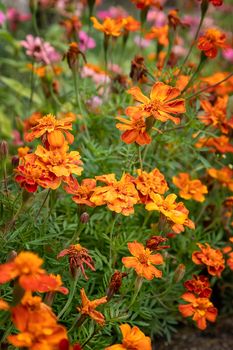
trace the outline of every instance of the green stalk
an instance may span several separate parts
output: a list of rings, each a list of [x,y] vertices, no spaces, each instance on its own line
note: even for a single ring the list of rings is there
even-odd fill
[[[79,269],[76,273],[75,278],[74,278],[70,293],[69,292],[69,296],[65,305],[61,311],[58,315],[58,319],[59,319],[65,314],[69,307],[72,302],[76,289],[78,280],[80,275],[80,271]]]

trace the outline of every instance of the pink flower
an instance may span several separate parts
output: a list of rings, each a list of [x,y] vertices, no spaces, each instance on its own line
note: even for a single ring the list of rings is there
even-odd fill
[[[233,63],[233,48],[226,48],[226,49],[222,51],[223,57],[228,61],[232,63]]]
[[[167,17],[165,13],[164,12],[157,9],[152,9],[148,11],[147,19],[148,21],[153,22],[153,26],[157,27],[161,27],[167,24]]]
[[[148,48],[146,47],[150,46],[151,41],[140,37],[141,36],[135,36],[134,41],[136,45],[143,49],[144,48]]]
[[[18,130],[14,129],[12,132],[13,140],[13,145],[16,146],[22,146],[24,143]]]
[[[86,101],[88,102],[86,102],[88,107],[90,111],[94,113],[98,113],[99,112],[99,108],[103,103],[103,99],[98,96],[94,96],[90,99]]]
[[[19,23],[27,21],[31,19],[31,15],[27,13],[24,13],[20,12],[15,8],[9,8],[7,11],[7,20],[9,21],[11,30],[14,31],[16,30]]]
[[[0,26],[1,26],[5,23],[6,19],[6,15],[1,11],[0,12]]]
[[[40,61],[44,63],[45,64],[49,64],[57,61],[61,59],[60,55],[50,44],[50,43],[44,41],[42,38],[38,37],[34,37],[30,34],[26,36],[26,40],[22,41],[21,40],[21,44],[25,49],[26,47],[26,54],[29,56],[33,57],[36,61]]]
[[[80,31],[79,34],[79,46],[81,51],[86,51],[87,49],[91,49],[95,48],[96,44],[95,40],[91,37],[85,32],[84,31]]]
[[[126,10],[119,6],[115,7],[116,6],[112,6],[107,10],[102,10],[97,12],[97,17],[102,20],[103,20],[108,17],[113,18],[111,19],[116,19],[121,18],[129,16],[128,15],[126,11]]]

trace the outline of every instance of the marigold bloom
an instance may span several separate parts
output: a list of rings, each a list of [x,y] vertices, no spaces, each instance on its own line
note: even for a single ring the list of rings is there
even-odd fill
[[[119,271],[115,271],[111,278],[107,291],[107,299],[110,300],[113,296],[114,294],[118,293],[119,290],[122,284],[122,279],[127,276],[127,273],[123,273]]]
[[[2,299],[0,299],[0,310],[4,310],[5,311],[9,310],[10,307],[8,303]]]
[[[151,6],[154,7],[160,8],[161,6],[160,1],[158,0],[131,0],[131,2],[135,4],[138,9],[142,10]]]
[[[63,58],[66,58],[67,60],[68,65],[71,70],[75,70],[77,63],[78,65],[79,59],[80,54],[86,64],[86,58],[84,54],[79,48],[79,47],[78,43],[74,42],[72,42],[69,44],[69,48],[68,51],[64,54]]]
[[[233,117],[232,117],[228,120],[226,116],[227,114],[227,107],[228,101],[229,99],[227,95],[222,97],[218,97],[216,101],[213,105],[208,101],[206,100],[202,100],[201,102],[201,106],[202,108],[205,112],[205,114],[197,117],[206,125],[211,126],[214,128],[219,128],[222,133],[227,134],[233,129]]]
[[[190,175],[187,173],[179,173],[178,176],[174,176],[172,179],[173,183],[180,189],[179,193],[180,197],[184,198],[185,199],[193,199],[199,202],[204,202],[205,198],[204,194],[208,193],[208,190],[206,186],[202,184],[202,182],[198,179],[192,180],[190,179]]]
[[[18,156],[20,157],[24,157],[25,155],[29,153],[30,149],[30,148],[26,146],[24,147],[19,147],[17,151],[18,152]]]
[[[127,32],[125,33],[130,32],[134,32],[139,30],[141,26],[140,22],[135,19],[134,17],[130,16],[122,18],[124,19],[124,30]]]
[[[138,106],[128,107],[126,110],[128,115],[139,113],[146,117],[152,116],[156,119],[165,122],[170,119],[176,124],[180,124],[180,118],[174,117],[170,114],[177,114],[186,112],[185,107],[184,99],[176,99],[180,94],[179,90],[161,82],[158,82],[154,84],[150,93],[150,98],[144,95],[139,87],[133,87],[127,91],[138,101],[142,103]]]
[[[145,61],[143,56],[138,55],[137,54],[131,62],[130,78],[134,81],[132,82],[146,82],[147,80],[147,74],[148,72],[145,65]]]
[[[29,192],[34,192],[38,189],[38,185],[44,188],[50,188],[54,190],[60,186],[61,182],[61,178],[56,177],[56,175],[50,172],[46,166],[39,159],[35,154],[28,154],[20,159],[18,167],[14,170],[16,174],[15,179],[20,185],[21,187],[25,189]]]
[[[14,259],[14,260],[1,265],[0,266],[0,284],[6,283],[16,278],[18,278],[19,283],[22,288],[28,291],[38,291],[40,292],[59,291],[67,295],[67,289],[61,287],[61,281],[60,276],[48,275],[41,267],[43,260],[34,253],[30,252],[20,252]]]
[[[116,126],[119,130],[124,131],[122,135],[121,136],[122,141],[123,141],[127,144],[136,143],[140,145],[150,144],[151,142],[151,138],[149,134],[147,132],[147,127],[145,118],[141,115],[137,113],[134,114],[130,116],[129,115],[130,120],[121,117],[117,117],[115,118],[121,122],[122,123],[117,123]]]
[[[206,329],[207,326],[206,321],[207,320],[211,322],[215,322],[217,315],[218,311],[217,310],[212,303],[208,298],[205,298],[195,297],[195,295],[191,293],[184,293],[181,297],[181,298],[186,301],[190,303],[189,304],[179,305],[179,310],[181,313],[183,317],[188,317],[193,316],[192,319],[197,322],[197,327],[202,330]]]
[[[149,173],[140,169],[137,170],[138,175],[134,182],[138,191],[139,196],[142,203],[146,204],[152,200],[151,195],[154,194],[158,193],[159,194],[163,194],[168,190],[168,186],[164,176],[157,168],[155,168]]]
[[[117,37],[121,35],[122,34],[122,30],[124,26],[124,20],[117,20],[109,18],[104,19],[104,21],[102,25],[95,17],[92,17],[90,18],[93,23],[94,28],[102,32],[107,36],[112,36]]]
[[[96,186],[96,181],[97,180],[88,178],[83,180],[82,181],[80,185],[77,180],[75,178],[71,178],[68,182],[68,186],[64,186],[65,191],[70,194],[73,194],[72,200],[76,203],[80,205],[86,205],[91,207],[95,207],[95,204],[92,202],[90,200]]]
[[[35,154],[39,159],[46,167],[49,171],[58,177],[67,178],[71,176],[72,174],[81,175],[83,168],[80,166],[84,163],[80,160],[80,155],[78,151],[72,151],[69,153],[67,153],[68,148],[68,144],[65,142],[61,148],[56,148],[52,150],[48,150],[40,145],[38,145]]]
[[[233,153],[233,145],[231,145],[229,141],[230,141],[229,137],[222,135],[219,137],[206,137],[200,138],[196,144],[195,143],[195,147],[200,148],[206,147],[210,148],[210,152],[215,152],[217,151],[221,153]]]
[[[42,302],[40,297],[34,296],[27,292],[23,297],[20,304],[12,308],[12,319],[15,326],[20,332],[19,334],[8,336],[8,341],[16,347],[25,347],[34,350],[42,350],[40,349],[52,350],[57,349],[59,344],[62,339],[67,339],[66,329],[57,323],[56,317],[53,313],[50,307],[43,303]]]
[[[132,177],[128,174],[124,174],[119,181],[117,181],[114,174],[106,174],[108,175],[96,176],[96,180],[106,183],[106,186],[100,187],[96,187],[93,194],[89,200],[98,206],[102,205],[106,205],[110,210],[115,212],[120,213],[126,216],[130,215],[134,213],[134,205],[138,202],[139,198],[138,193],[133,183]]]
[[[192,256],[192,260],[195,264],[200,265],[205,265],[207,268],[208,272],[210,275],[220,277],[222,272],[223,271],[225,267],[225,263],[222,252],[218,249],[214,249],[210,247],[208,243],[203,244],[199,243],[197,243],[197,244],[201,251],[197,251],[193,252]]]
[[[166,242],[167,240],[167,238],[159,236],[151,236],[146,242],[146,247],[153,251],[161,250],[170,248],[170,245],[160,246],[160,244]]]
[[[69,144],[73,144],[74,139],[73,135],[67,130],[72,130],[72,123],[75,119],[73,114],[69,116],[62,119],[56,119],[53,115],[49,114],[42,118],[38,119],[36,125],[30,129],[30,131],[25,133],[24,139],[28,142],[32,142],[35,138],[39,138],[43,136],[44,143],[48,142],[51,147],[57,148],[62,147],[65,141],[65,136],[67,140]]]
[[[136,350],[152,350],[152,347],[150,338],[146,336],[145,335],[139,328],[135,326],[131,328],[130,325],[126,324],[121,324],[120,327],[123,336],[122,343],[123,344],[115,344],[104,349],[107,350],[127,350],[131,349]]]
[[[37,125],[38,124],[38,120],[42,118],[43,118],[43,114],[40,112],[36,112],[32,114],[31,113],[30,117],[29,117],[23,121],[24,130],[24,134],[25,133],[33,127]]]
[[[104,326],[105,322],[105,319],[103,314],[95,310],[98,306],[107,302],[107,298],[106,296],[96,300],[90,301],[87,297],[84,289],[82,288],[80,292],[81,294],[81,299],[82,303],[81,307],[78,307],[77,310],[83,315],[89,316],[90,317],[99,324],[99,325]]]
[[[199,297],[208,298],[211,296],[212,292],[209,281],[208,277],[207,277],[203,275],[193,275],[193,279],[189,280],[187,280],[184,284],[185,287],[188,291],[198,295]]]
[[[223,96],[227,94],[232,93],[233,89],[233,77],[229,77],[226,81],[222,82],[222,83],[212,87],[211,86],[223,80],[229,76],[229,72],[216,72],[210,76],[202,78],[202,81],[208,84],[209,86],[208,92],[213,92],[213,91],[218,95],[219,95]]]
[[[233,269],[233,252],[231,252],[228,254],[228,258],[226,262],[227,262],[227,264],[232,271]]]
[[[78,244],[74,245],[70,245],[67,249],[62,250],[57,256],[57,258],[60,258],[68,255],[69,259],[70,270],[73,277],[74,277],[77,272],[78,269],[80,269],[82,273],[86,280],[88,280],[88,278],[85,272],[84,264],[93,271],[95,271],[95,269],[93,261],[87,249]]]
[[[174,194],[170,194],[165,198],[158,194],[152,194],[151,197],[153,201],[146,204],[146,209],[150,211],[151,210],[156,210],[160,212],[167,218],[173,222],[173,223],[181,225],[184,225],[188,215],[182,211],[180,210],[179,205],[181,203],[176,203],[176,198],[178,197]]]
[[[136,241],[134,242],[128,243],[128,248],[133,257],[123,257],[122,259],[122,263],[128,268],[134,268],[138,276],[146,278],[147,280],[151,280],[155,277],[157,278],[161,278],[162,276],[162,271],[158,270],[154,265],[159,265],[164,263],[162,255],[158,253],[156,254],[151,254],[153,253],[150,249],[146,248],[140,243]]]
[[[77,16],[74,15],[64,20],[59,23],[65,28],[67,37],[69,39],[73,36],[75,37],[78,32],[81,28],[82,26],[81,22]]]
[[[211,2],[214,6],[218,7],[216,6],[221,6],[223,4],[223,0],[209,0],[209,2]]]
[[[199,37],[198,42],[198,48],[202,51],[203,51],[206,56],[210,58],[214,58],[216,57],[218,52],[218,48],[227,48],[226,39],[226,34],[222,32],[217,29],[211,28],[206,30],[204,34]]]
[[[146,39],[152,40],[156,39],[160,45],[167,47],[169,43],[168,37],[168,33],[169,29],[168,25],[164,25],[166,26],[158,27],[152,27],[150,30],[145,36]]]
[[[213,168],[208,169],[208,174],[213,178],[220,182],[224,187],[228,187],[230,191],[233,191],[233,170],[231,169],[227,166],[224,167],[218,170]]]

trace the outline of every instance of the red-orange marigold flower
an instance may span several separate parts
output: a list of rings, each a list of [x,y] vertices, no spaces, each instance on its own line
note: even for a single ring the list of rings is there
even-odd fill
[[[106,186],[96,187],[93,194],[90,199],[96,206],[105,205],[112,211],[115,211],[116,213],[120,213],[126,216],[130,215],[134,213],[134,205],[139,202],[139,198],[138,193],[133,183],[132,176],[128,174],[123,174],[122,178],[118,182],[116,179],[114,174],[106,174],[108,175],[96,176],[96,180],[106,183]]]
[[[122,30],[124,26],[124,20],[117,20],[107,17],[104,21],[102,25],[95,17],[92,17],[90,18],[93,23],[94,28],[102,32],[107,36],[112,36],[117,37],[121,35],[122,34]]]
[[[139,30],[141,26],[140,22],[135,19],[134,17],[130,16],[124,18],[124,30],[127,32],[134,32]]]
[[[156,168],[149,173],[140,169],[137,170],[138,175],[134,182],[138,191],[141,202],[145,204],[151,201],[152,200],[151,195],[154,194],[163,194],[168,190],[168,186],[165,178],[163,174]]]
[[[233,145],[230,144],[230,138],[224,135],[219,136],[221,137],[204,137],[200,138],[196,144],[195,143],[195,147],[199,148],[203,148],[205,147],[210,148],[209,152],[215,152],[217,151],[221,153],[233,153]]]
[[[210,275],[220,277],[223,270],[224,270],[225,266],[225,262],[221,250],[211,248],[208,243],[203,244],[199,243],[197,243],[197,244],[201,251],[197,251],[193,252],[192,256],[192,260],[195,264],[200,265],[205,265],[207,268],[208,272]]]
[[[152,347],[150,338],[146,336],[145,335],[139,328],[135,326],[131,328],[130,325],[126,324],[121,324],[120,327],[123,336],[122,343],[123,344],[115,344],[104,349],[107,350],[130,350],[128,349],[137,350],[152,350]]]
[[[151,6],[159,8],[161,8],[161,5],[159,0],[131,0],[131,2],[135,4],[138,9],[142,10]]]
[[[233,191],[233,170],[231,169],[227,166],[226,166],[222,168],[218,170],[219,169],[212,168],[208,169],[208,174],[215,179],[221,183],[224,187],[228,187],[230,191]]]
[[[190,303],[189,304],[179,305],[179,310],[181,313],[183,317],[188,317],[193,316],[192,319],[197,322],[197,327],[202,330],[206,329],[207,326],[206,321],[207,320],[211,322],[215,322],[217,315],[218,311],[217,310],[212,303],[208,298],[205,298],[195,297],[195,295],[191,293],[184,293],[181,297],[181,298],[186,301]]]
[[[39,138],[43,136],[43,141],[46,146],[47,141],[49,145],[55,148],[62,147],[65,142],[65,138],[66,138],[69,144],[73,143],[74,139],[73,135],[67,130],[72,130],[72,123],[75,119],[73,114],[62,119],[56,119],[53,115],[49,114],[42,118],[38,119],[36,125],[30,129],[30,131],[25,133],[25,140],[28,142],[32,142],[35,138]],[[64,136],[65,133],[65,137]]]
[[[202,78],[202,81],[208,84],[208,91],[210,92],[214,92],[218,95],[219,95],[223,96],[227,94],[232,93],[233,89],[233,77],[230,77],[224,81],[222,83],[215,86],[215,84],[223,80],[229,76],[229,72],[215,72],[217,73],[212,73],[211,76],[205,77]],[[213,87],[211,86],[214,85]]]
[[[212,292],[209,281],[208,277],[207,277],[203,275],[193,275],[193,279],[189,280],[187,280],[184,284],[185,288],[190,292],[192,292],[200,297],[208,298],[211,296]]]
[[[128,117],[131,119],[126,119],[121,117],[117,117],[115,118],[121,122],[122,123],[117,123],[116,126],[119,130],[124,131],[122,135],[121,136],[122,141],[123,141],[127,144],[136,143],[140,145],[150,144],[151,142],[151,138],[147,131],[147,127],[145,118],[140,114],[139,113],[135,113]]]
[[[34,253],[30,252],[20,252],[14,259],[14,260],[1,265],[0,266],[0,284],[6,283],[14,279],[18,278],[19,283],[22,288],[28,291],[37,291],[41,292],[58,291],[67,294],[67,289],[62,287],[61,279],[60,276],[48,275],[41,267],[43,260]]]
[[[131,106],[126,109],[128,115],[139,113],[146,117],[152,116],[156,119],[165,122],[168,120],[172,120],[176,124],[180,124],[180,118],[171,116],[171,114],[177,114],[186,112],[185,107],[184,98],[176,99],[180,94],[180,90],[172,87],[161,82],[158,82],[154,84],[150,93],[150,98],[144,95],[139,87],[133,87],[127,91],[138,101],[142,103],[137,106]]]
[[[91,301],[88,299],[84,289],[82,288],[80,292],[81,294],[81,299],[82,303],[81,307],[79,307],[77,308],[79,312],[83,315],[89,316],[90,317],[100,325],[103,326],[105,323],[105,318],[103,314],[95,310],[98,306],[107,302],[107,298],[106,296],[99,299],[98,299]]]
[[[96,181],[97,180],[88,178],[83,180],[82,181],[80,185],[77,180],[73,178],[68,181],[68,186],[65,186],[64,188],[66,192],[73,195],[72,200],[76,203],[80,205],[86,205],[91,207],[95,207],[94,203],[89,200],[92,195],[96,186]]]
[[[155,277],[157,278],[161,278],[162,276],[162,271],[158,270],[154,265],[160,265],[164,263],[163,258],[161,254],[157,253],[158,254],[153,254],[153,253],[150,249],[146,248],[140,243],[136,241],[127,244],[130,252],[133,256],[134,257],[123,257],[122,259],[122,263],[128,268],[134,268],[138,276],[146,278],[147,280],[151,280]]]
[[[197,117],[206,125],[211,126],[214,128],[219,128],[222,133],[227,134],[233,129],[233,117],[232,117],[228,120],[226,116],[227,112],[228,97],[227,95],[222,97],[218,97],[216,101],[213,105],[208,101],[206,100],[202,100],[201,102],[201,106],[202,108],[205,112],[205,114]]]
[[[161,27],[152,27],[148,33],[145,36],[146,39],[152,40],[156,39],[160,45],[167,47],[169,43],[168,37],[169,27],[168,25],[165,25]]]
[[[214,58],[216,57],[218,52],[218,48],[225,48],[227,47],[226,40],[226,34],[218,30],[219,29],[210,28],[205,31],[204,34],[199,37],[198,42],[198,48],[202,51],[203,51],[206,56],[210,58]]]
[[[192,180],[190,179],[190,175],[187,173],[179,173],[178,176],[174,176],[172,179],[173,183],[180,189],[179,193],[180,197],[181,197],[188,200],[189,199],[193,199],[199,202],[204,202],[205,198],[204,194],[208,194],[208,190],[206,186],[202,184],[202,182],[198,179]]]

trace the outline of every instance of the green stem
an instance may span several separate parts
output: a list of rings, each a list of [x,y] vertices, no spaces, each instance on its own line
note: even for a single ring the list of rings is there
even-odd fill
[[[189,88],[196,78],[198,74],[202,69],[205,63],[207,58],[203,52],[201,54],[199,63],[196,69],[190,79],[188,83],[184,88],[182,91],[182,94]]]
[[[112,223],[112,225],[110,233],[110,248],[109,252],[110,260],[110,266],[112,263],[112,259],[113,245],[112,247],[113,239],[113,233],[116,221],[117,221],[118,217],[117,215],[116,215]]]
[[[129,306],[129,308],[132,307],[136,300],[138,295],[143,283],[143,278],[139,276],[137,276],[135,283],[135,289],[131,302]]]
[[[80,275],[80,271],[78,270],[76,273],[75,277],[73,281],[73,283],[69,296],[65,305],[61,311],[58,315],[58,319],[60,319],[66,312],[72,302],[76,289],[78,280]]]
[[[39,209],[35,217],[35,220],[37,220],[41,212],[41,211],[45,204],[51,191],[51,189],[48,189],[48,191],[42,203],[42,204]]]

